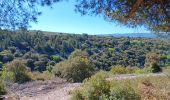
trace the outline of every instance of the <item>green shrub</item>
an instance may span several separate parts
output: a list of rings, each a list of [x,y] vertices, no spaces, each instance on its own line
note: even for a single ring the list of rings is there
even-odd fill
[[[125,73],[136,73],[134,72],[140,68],[137,67],[126,67],[126,71],[128,72]]]
[[[80,88],[74,91],[73,94],[72,100],[99,100],[109,95],[110,91],[110,86],[108,81],[106,79],[105,81],[106,73],[102,71],[102,72],[97,73],[88,79],[86,79],[83,83],[83,84],[82,88]]]
[[[127,71],[126,67],[119,65],[115,65],[117,66],[112,66],[111,71],[112,73],[117,74],[126,74],[127,72]]]
[[[52,54],[51,59],[57,62],[61,61],[61,57],[58,55],[53,55]]]
[[[119,85],[111,87],[111,90],[109,99],[112,100],[140,100],[140,95],[129,85],[130,86],[126,85],[126,87],[124,83],[124,85],[117,84]]]
[[[142,69],[140,68],[135,71],[136,74],[147,74],[152,72],[152,68],[148,67],[145,67],[143,68]]]
[[[19,60],[15,60],[11,62],[6,64],[4,68],[3,67],[3,71],[2,74],[3,78],[8,80],[8,79],[14,82],[21,83],[23,83],[31,80],[31,79],[28,75],[28,70],[23,62]]]
[[[163,71],[162,70],[160,66],[156,63],[153,63],[151,69],[152,67],[152,72],[155,73]]]
[[[2,95],[6,94],[6,91],[4,82],[0,79],[0,95]]]
[[[53,70],[53,72],[54,74],[63,78],[65,78],[70,81],[77,82],[81,82],[86,78],[90,77],[94,72],[95,71],[94,67],[87,58],[75,57],[64,61],[57,64],[56,65]]]
[[[0,71],[3,65],[3,62],[0,61]]]
[[[140,94],[139,96],[138,91],[131,87],[134,86],[128,82],[130,81],[122,82],[118,80],[111,81],[111,82],[106,80],[105,78],[108,76],[108,72],[100,71],[88,79],[84,80],[82,87],[75,89],[72,93],[72,100],[140,100]]]

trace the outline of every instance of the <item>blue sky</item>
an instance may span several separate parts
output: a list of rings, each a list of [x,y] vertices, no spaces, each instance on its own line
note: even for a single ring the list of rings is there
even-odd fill
[[[81,16],[81,14],[79,13],[77,13],[73,10],[75,9],[73,0],[72,2],[59,2],[52,6],[54,8],[46,7],[40,8],[40,11],[42,11],[42,15],[38,17],[38,23],[31,23],[31,30],[38,30],[56,32],[75,33],[82,34],[80,33],[97,34],[104,34],[121,33],[143,33],[148,32],[146,29],[142,28],[128,28],[124,26],[114,23],[108,22],[101,17],[97,16],[88,16],[90,15]]]

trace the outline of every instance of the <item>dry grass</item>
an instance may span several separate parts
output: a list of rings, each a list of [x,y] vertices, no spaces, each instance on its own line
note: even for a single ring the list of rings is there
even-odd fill
[[[117,85],[115,84],[127,84],[134,88],[141,96],[141,100],[170,100],[170,78],[166,76],[150,76],[148,77],[141,77],[137,78],[129,79],[116,80],[116,79],[111,81],[111,88],[113,85],[113,87]]]
[[[55,76],[47,71],[45,71],[41,73],[39,72],[29,72],[28,74],[31,78],[33,80],[44,80],[42,81],[46,80],[49,80],[53,78]]]

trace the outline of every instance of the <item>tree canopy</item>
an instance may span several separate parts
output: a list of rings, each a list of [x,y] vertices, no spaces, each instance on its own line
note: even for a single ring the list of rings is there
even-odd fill
[[[131,27],[135,27],[139,25],[142,25],[149,29],[153,31],[164,32],[169,32],[170,30],[170,1],[168,0],[79,0],[76,6],[77,7],[77,11],[84,15],[85,14],[91,14],[100,15],[104,15],[104,17],[110,21],[114,21],[119,22],[123,24]]]
[[[38,15],[39,15],[42,13],[37,10],[38,6],[49,6],[54,3],[59,1],[61,0],[0,0],[0,27],[3,28],[24,28],[29,26],[29,22],[34,21],[32,22],[36,22],[37,20]]]
[[[132,27],[140,26],[144,26],[150,30],[157,32],[170,32],[170,1],[168,0],[76,0],[76,11],[77,11],[84,15],[84,14],[88,14],[103,15],[107,20],[122,23],[120,24],[126,25]],[[28,27],[30,21],[36,22],[37,20],[38,15],[42,14],[41,13],[38,9],[39,6],[50,6],[56,2],[63,1],[61,0],[1,0],[0,3],[0,27],[3,28]]]

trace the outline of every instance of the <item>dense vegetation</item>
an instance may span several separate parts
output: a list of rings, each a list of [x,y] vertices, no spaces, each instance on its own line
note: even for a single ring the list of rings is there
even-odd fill
[[[100,72],[94,76],[91,76],[100,70],[105,70],[109,72],[101,74],[105,76],[109,74],[124,74],[131,73],[142,74],[154,72],[158,72],[162,71],[162,67],[170,65],[170,45],[169,40],[165,40],[156,38],[137,38],[121,37],[103,36],[99,36],[83,34],[82,35],[74,34],[52,33],[36,31],[15,31],[15,32],[4,30],[0,30],[0,82],[0,95],[5,94],[6,92],[6,83],[22,83],[34,80],[43,80],[50,79],[56,76],[63,78],[69,81],[76,82],[82,82],[85,78],[83,89],[84,87],[88,90],[78,90],[79,92],[74,94],[75,98],[83,98],[88,99],[88,95],[92,99],[99,99],[99,97],[103,99],[112,98],[121,99],[123,94],[123,98],[127,100],[135,99],[136,100],[140,99],[140,95],[136,91],[134,87],[126,85],[123,87],[118,85],[115,87],[110,86],[110,84],[105,80],[103,76],[97,77],[100,76]],[[169,66],[166,70],[164,67],[163,71],[169,73]],[[93,90],[90,89],[94,86]],[[92,77],[89,79],[87,78]]]
[[[51,68],[55,64],[68,58],[69,55],[76,49],[80,49],[87,52],[89,56],[89,60],[94,63],[97,68],[102,69],[109,70],[112,65],[116,65],[129,66],[133,67],[135,66],[140,67],[144,67],[146,60],[145,58],[150,56],[155,55],[159,66],[166,66],[170,64],[170,44],[169,40],[154,39],[138,38],[118,37],[120,38],[108,36],[90,36],[86,34],[79,35],[73,34],[50,33],[37,31],[29,32],[25,32],[19,31],[14,33],[9,31],[1,30],[0,33],[0,68],[2,68],[2,65],[15,59],[21,58],[26,61],[26,65],[33,71],[39,71],[41,72]]]
[[[169,96],[170,89],[169,85],[170,85],[169,77],[165,76],[158,76],[152,77],[154,76],[144,77],[122,79],[118,79],[106,80],[105,78],[109,77],[108,76],[108,72],[100,71],[91,77],[87,79],[84,81],[82,86],[72,91],[73,97],[72,95],[72,100],[114,100],[169,100]]]

